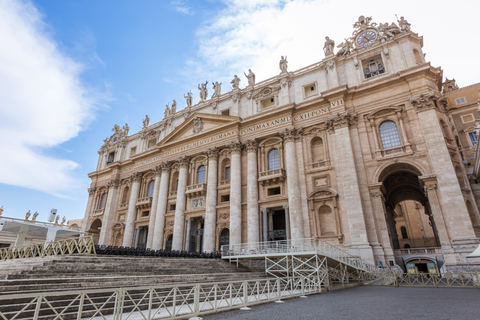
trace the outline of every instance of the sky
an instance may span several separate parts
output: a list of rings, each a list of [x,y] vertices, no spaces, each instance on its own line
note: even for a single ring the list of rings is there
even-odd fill
[[[131,134],[139,131],[147,113],[151,124],[162,120],[166,105],[176,98],[178,111],[186,106],[183,94],[192,90],[195,103],[199,101],[197,85],[208,80],[210,86],[213,81],[229,84],[235,74],[241,77],[241,88],[248,84],[242,73],[252,69],[258,82],[277,75],[280,56],[288,56],[289,72],[322,60],[325,35],[339,44],[353,33],[353,25],[360,15],[371,16],[374,22],[396,22],[396,17],[404,16],[411,24],[413,31],[424,37],[424,51],[427,61],[444,70],[444,77],[455,78],[460,87],[480,82],[478,55],[480,48],[477,22],[480,2],[471,0],[443,1],[417,1],[405,0],[389,6],[385,1],[327,0],[166,0],[0,0],[0,203],[7,217],[24,218],[27,211],[40,213],[37,220],[46,221],[52,207],[68,220],[84,217],[90,182],[87,174],[96,170],[98,151],[115,124],[122,126],[128,122]],[[229,91],[228,85],[224,85],[223,92]]]

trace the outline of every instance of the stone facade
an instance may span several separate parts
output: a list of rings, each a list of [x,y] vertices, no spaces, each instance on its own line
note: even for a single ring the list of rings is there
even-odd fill
[[[147,122],[140,132],[128,136],[128,128],[115,126],[113,136],[104,140],[96,170],[88,175],[92,180],[85,217],[82,229],[95,234],[100,245],[144,246],[154,249],[205,251],[219,250],[222,244],[315,237],[357,252],[366,259],[378,265],[401,265],[414,258],[454,267],[465,262],[465,256],[479,243],[474,228],[479,220],[478,197],[469,184],[461,152],[455,142],[455,127],[452,122],[451,103],[442,90],[442,70],[426,63],[422,50],[423,38],[410,30],[410,25],[402,18],[396,23],[377,24],[362,16],[355,24],[353,35],[340,45],[340,49],[335,55],[331,41],[325,44],[325,59],[297,71],[287,71],[287,60],[281,57],[279,74],[260,83],[250,82],[246,88],[223,93],[216,86],[214,97],[192,105],[190,92],[186,96],[186,108],[177,112],[172,106],[162,121],[151,125]],[[413,240],[408,242],[403,236],[403,227],[407,228]],[[422,247],[416,255],[406,249]]]

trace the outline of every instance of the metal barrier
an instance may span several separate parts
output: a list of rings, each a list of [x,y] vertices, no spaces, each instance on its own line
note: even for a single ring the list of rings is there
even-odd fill
[[[461,287],[480,288],[480,282],[479,273],[441,273],[437,274],[417,273],[405,273],[385,272],[383,273],[372,273],[365,275],[364,284],[367,285],[393,286],[420,287]]]
[[[375,266],[363,260],[357,255],[353,255],[350,253],[326,242],[315,238],[308,238],[304,239],[272,241],[231,245],[226,245],[222,246],[222,258],[227,259],[250,258],[255,257],[276,255],[297,254],[308,253],[320,255],[330,258],[356,269],[371,272],[375,270]]]
[[[15,259],[32,257],[53,256],[67,254],[95,254],[95,250],[93,236],[88,236],[86,237],[76,238],[54,241],[44,244],[32,244],[19,247],[9,247],[0,249],[0,260]]]
[[[75,319],[112,319],[116,320],[129,319],[167,319],[195,317],[216,312],[240,308],[247,309],[253,305],[272,301],[281,302],[281,299],[307,295],[321,292],[323,284],[317,277],[309,277],[298,281],[290,279],[262,279],[256,280],[172,285],[110,289],[67,291],[0,296],[0,319],[9,320],[20,318],[29,319],[50,318],[58,320]]]

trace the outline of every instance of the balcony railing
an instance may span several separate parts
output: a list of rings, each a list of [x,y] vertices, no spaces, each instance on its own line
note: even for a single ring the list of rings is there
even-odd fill
[[[442,254],[442,249],[439,247],[430,247],[426,248],[411,248],[395,249],[394,252],[395,255],[413,255],[434,254]]]
[[[93,211],[93,215],[95,216],[104,214],[104,208],[100,209],[96,209]]]
[[[273,169],[275,170],[271,170],[260,172],[258,181],[263,185],[267,184],[272,184],[280,182],[283,182],[285,179],[285,171],[282,169]]]
[[[152,202],[152,197],[145,197],[143,198],[139,198],[136,203],[137,208],[142,209],[144,209],[150,207]]]
[[[308,170],[324,169],[328,169],[330,166],[330,160],[321,160],[323,161],[319,161],[312,163],[308,164]]]
[[[186,194],[191,197],[195,197],[203,195],[206,193],[206,185],[205,183],[202,183],[198,184],[187,186]]]

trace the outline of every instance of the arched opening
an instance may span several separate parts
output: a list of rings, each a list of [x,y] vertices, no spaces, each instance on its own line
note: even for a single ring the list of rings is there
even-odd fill
[[[101,197],[100,201],[98,205],[98,209],[104,209],[106,200],[106,193],[103,193],[101,196]]]
[[[176,192],[178,187],[179,173],[177,170],[172,176],[171,180],[171,184],[170,192]]]
[[[221,172],[220,176],[222,181],[229,180],[230,180],[231,173],[230,168],[230,159],[227,158],[223,160],[221,166]]]
[[[227,228],[225,228],[221,230],[219,237],[219,249],[222,250],[222,246],[226,245],[227,247],[229,244],[229,229]],[[227,249],[228,251],[228,248]]]
[[[198,184],[205,183],[206,173],[206,169],[205,165],[200,165],[197,169],[196,184]]]
[[[168,236],[166,241],[165,250],[167,251],[171,251],[172,249],[173,234],[172,234]]]
[[[438,247],[440,243],[436,226],[428,199],[423,188],[423,183],[419,180],[420,172],[417,168],[409,164],[401,163],[396,163],[385,168],[380,175],[380,178],[384,188],[385,208],[385,215],[387,228],[397,263],[406,267],[402,259],[409,257],[410,251],[406,250],[408,248],[434,248]],[[421,250],[417,252],[427,252],[427,250]]]
[[[147,197],[153,197],[154,192],[154,188],[155,182],[154,180],[151,180],[148,185],[147,193]]]
[[[80,230],[80,227],[76,224],[72,224],[71,226],[70,224],[70,229],[75,230]]]
[[[317,162],[325,160],[325,155],[324,144],[322,139],[318,137],[316,137],[311,140],[311,150],[312,162]]]
[[[126,204],[128,201],[129,192],[129,188],[130,187],[126,186],[123,191],[122,197],[122,201],[121,204]]]
[[[93,234],[93,239],[95,244],[98,244],[99,236],[101,229],[102,225],[102,221],[99,219],[97,219],[93,221],[88,231],[86,232]]]
[[[204,219],[201,217],[194,217],[196,218],[191,218],[190,226],[190,230],[186,230],[189,235],[188,244],[188,248],[185,249],[189,252],[201,252],[203,251],[204,229]]]
[[[268,216],[268,240],[271,241],[283,240],[287,240],[286,220],[285,209],[270,209]]]
[[[380,136],[382,144],[382,148],[385,150],[401,147],[401,141],[399,135],[397,126],[395,122],[388,120],[390,121],[385,121],[380,124],[379,129]]]
[[[319,216],[320,232],[321,236],[334,235],[336,230],[335,225],[335,218],[333,214],[333,212],[330,206],[326,205],[323,205],[318,208]]]

